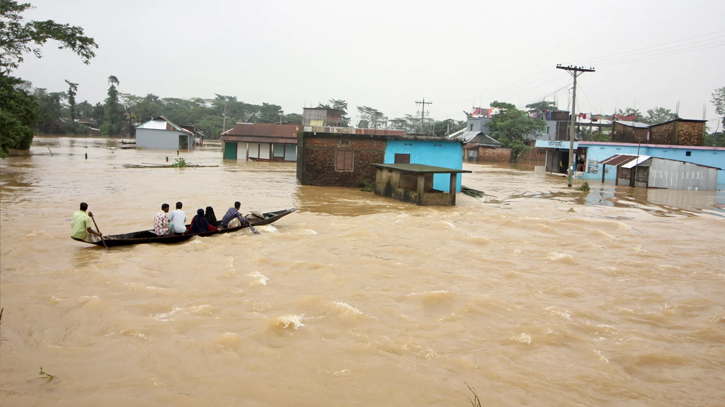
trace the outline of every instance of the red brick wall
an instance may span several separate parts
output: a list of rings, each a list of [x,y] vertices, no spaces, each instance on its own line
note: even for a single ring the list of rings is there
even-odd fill
[[[545,161],[546,157],[546,151],[542,149],[531,147],[524,152],[519,158],[519,161]]]
[[[490,162],[510,162],[511,158],[511,150],[507,148],[499,148],[493,149],[491,148],[479,147],[479,153],[477,162],[481,163]]]
[[[304,136],[304,163],[302,183],[306,185],[350,187],[360,187],[362,180],[375,181],[375,168],[369,163],[384,163],[386,142],[379,140],[354,140],[342,138],[312,138],[312,136]],[[353,171],[336,171],[336,154],[337,150],[353,150]],[[341,141],[349,141],[349,145],[342,145]]]
[[[656,144],[682,145],[695,146],[701,146],[703,143],[703,127],[705,123],[701,122],[673,122],[651,127],[651,137],[650,142]]]

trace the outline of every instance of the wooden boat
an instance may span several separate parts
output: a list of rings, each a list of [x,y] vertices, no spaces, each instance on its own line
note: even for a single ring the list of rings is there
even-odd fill
[[[104,240],[107,246],[111,247],[151,243],[161,243],[166,244],[179,243],[190,239],[196,236],[204,237],[219,234],[235,232],[248,227],[246,224],[239,227],[220,229],[216,231],[197,233],[187,233],[179,235],[158,236],[151,230],[140,231],[123,234],[111,235],[105,236]],[[252,226],[258,226],[270,224],[297,210],[295,207],[288,209],[263,213],[263,219],[256,217],[251,217],[249,220]],[[94,245],[104,247],[103,242],[88,242],[78,239],[72,238],[77,241]]]

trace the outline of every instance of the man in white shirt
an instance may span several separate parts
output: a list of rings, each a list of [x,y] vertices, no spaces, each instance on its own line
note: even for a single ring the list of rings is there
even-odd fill
[[[176,210],[172,212],[168,215],[168,219],[172,222],[172,228],[175,234],[183,234],[186,230],[185,221],[186,223],[186,215],[181,209],[183,205],[182,202],[176,202]]]

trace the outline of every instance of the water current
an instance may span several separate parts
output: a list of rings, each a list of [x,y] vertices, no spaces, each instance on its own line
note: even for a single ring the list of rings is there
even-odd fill
[[[481,200],[460,193],[456,207],[419,207],[353,189],[300,186],[295,179],[295,164],[222,160],[219,147],[180,153],[187,161],[217,167],[138,169],[123,165],[174,161],[177,151],[121,149],[116,140],[37,137],[29,154],[0,160],[0,305],[4,308],[0,336],[0,405],[16,406],[467,406],[473,388],[484,406],[725,406],[725,299],[725,197],[719,192],[630,189],[592,181],[589,194],[567,189],[565,179],[506,166],[466,165],[462,184],[486,192]],[[106,250],[70,240],[70,218],[82,200],[88,203],[104,235],[149,229],[161,203],[183,201],[187,216],[211,204],[220,215],[236,200],[242,201],[242,211],[299,208],[298,212],[260,229],[257,236],[248,231],[191,240],[177,245],[140,245]],[[39,367],[55,378],[39,378]]]

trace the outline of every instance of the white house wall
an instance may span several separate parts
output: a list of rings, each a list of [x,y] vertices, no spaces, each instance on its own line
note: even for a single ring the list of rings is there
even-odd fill
[[[667,160],[658,160],[654,159],[650,168],[649,181],[649,188],[656,188],[679,189],[702,190],[716,190],[718,178],[717,170],[713,168],[704,167],[689,163]]]
[[[246,159],[247,155],[247,153],[248,143],[244,142],[237,142],[237,159],[239,160]]]
[[[173,149],[175,150],[179,148],[179,136],[191,137],[187,134],[182,132],[174,131],[143,128],[136,128],[136,146],[141,148],[164,149]]]

